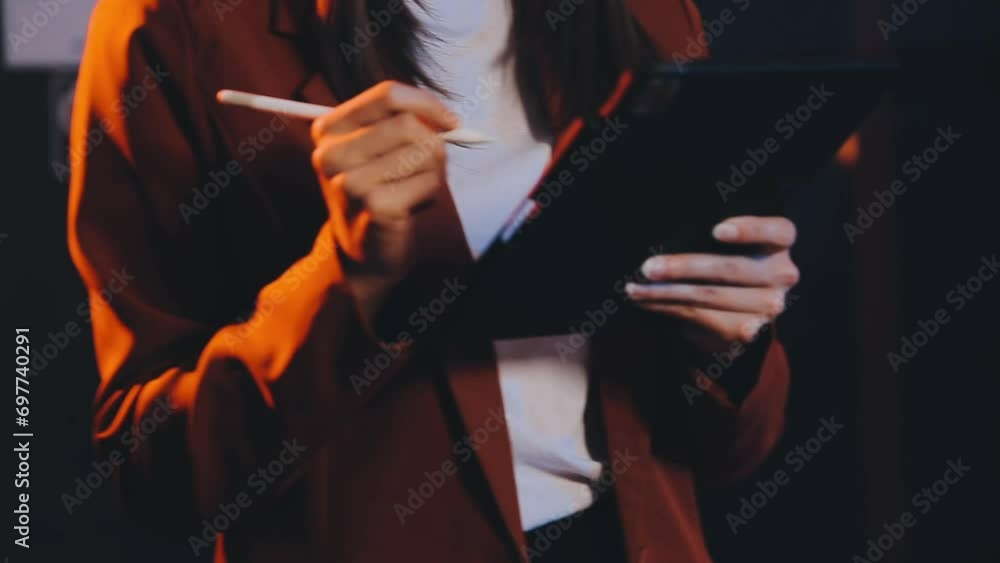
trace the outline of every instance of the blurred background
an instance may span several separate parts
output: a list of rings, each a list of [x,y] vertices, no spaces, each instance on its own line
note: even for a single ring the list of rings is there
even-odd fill
[[[968,283],[1000,250],[997,201],[1000,122],[997,84],[1000,8],[995,0],[698,0],[716,56],[813,55],[845,54],[898,57],[904,67],[900,84],[791,210],[801,232],[803,283],[793,292],[798,298],[778,326],[792,359],[793,383],[786,436],[760,472],[736,487],[705,492],[703,522],[717,562],[764,561],[1000,562],[1000,544],[992,535],[1000,524],[1000,450],[996,423],[1000,280]],[[2,0],[4,134],[0,187],[0,255],[4,302],[0,314],[4,326],[29,324],[37,344],[55,343],[59,352],[38,361],[30,392],[35,439],[32,443],[32,550],[7,547],[9,561],[193,561],[188,544],[169,542],[133,525],[119,512],[107,482],[69,514],[63,500],[93,468],[89,436],[92,398],[98,382],[90,333],[78,310],[86,298],[66,251],[67,130],[76,66],[94,0]],[[912,160],[933,146],[942,129],[958,135],[950,149],[922,167]],[[942,308],[951,319],[926,340],[916,334]],[[780,469],[790,476],[764,504],[758,494]],[[844,427],[819,449],[815,438],[825,419]],[[945,491],[939,484],[950,464],[971,468]],[[908,511],[917,522],[890,542],[884,537]],[[884,194],[896,179],[905,181],[908,190],[886,206]],[[904,338],[916,342],[913,357],[891,363],[889,353],[903,354]],[[867,224],[857,208],[877,211],[880,196],[887,210]],[[68,322],[78,322],[83,332],[61,337]],[[860,226],[865,232],[849,237],[844,224]]]

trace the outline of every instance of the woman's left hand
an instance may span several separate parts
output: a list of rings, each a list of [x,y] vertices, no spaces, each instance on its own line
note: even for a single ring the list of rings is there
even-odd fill
[[[799,281],[799,271],[790,256],[790,250],[796,238],[796,228],[792,222],[782,217],[765,217],[743,216],[725,220],[713,229],[713,237],[724,243],[760,246],[764,253],[757,256],[734,256],[707,254],[681,254],[653,256],[642,265],[642,271],[651,284],[627,284],[627,295],[641,308],[686,321],[684,334],[687,339],[706,352],[727,350],[734,343],[745,344],[753,341],[762,326],[772,321],[785,310],[787,292]]]

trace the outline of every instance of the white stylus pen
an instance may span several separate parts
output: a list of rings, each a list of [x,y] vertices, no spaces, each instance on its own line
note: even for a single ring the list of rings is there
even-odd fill
[[[238,106],[286,115],[303,119],[315,119],[331,111],[333,107],[295,101],[231,90],[219,90],[215,98],[222,104]],[[493,141],[481,133],[466,129],[456,129],[439,134],[441,138],[447,143],[459,145],[479,145]]]

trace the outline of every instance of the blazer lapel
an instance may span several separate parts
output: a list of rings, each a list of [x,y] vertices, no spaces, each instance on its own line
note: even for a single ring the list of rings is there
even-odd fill
[[[510,439],[507,427],[500,386],[492,344],[482,339],[470,339],[456,338],[450,348],[446,349],[448,381],[464,424],[466,435],[477,441],[475,453],[499,510],[506,536],[512,543],[522,563],[527,563],[524,537],[518,504]],[[477,436],[478,430],[486,428],[486,421],[499,412],[503,422],[498,430],[490,433],[485,441],[480,442]]]

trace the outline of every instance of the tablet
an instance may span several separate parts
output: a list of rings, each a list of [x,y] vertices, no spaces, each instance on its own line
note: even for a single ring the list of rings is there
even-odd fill
[[[616,92],[599,114],[579,121],[559,145],[543,179],[508,220],[478,265],[473,315],[502,338],[565,333],[608,299],[622,301],[624,282],[638,280],[636,269],[652,254],[687,252],[754,253],[754,249],[718,244],[710,237],[712,227],[724,218],[741,215],[781,215],[795,192],[808,188],[810,179],[826,166],[852,132],[858,129],[889,87],[897,67],[893,60],[844,60],[741,62],[709,61],[680,66],[666,62],[626,74]]]

